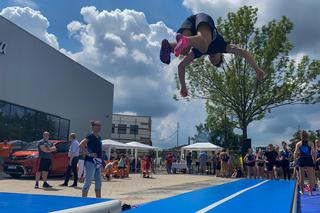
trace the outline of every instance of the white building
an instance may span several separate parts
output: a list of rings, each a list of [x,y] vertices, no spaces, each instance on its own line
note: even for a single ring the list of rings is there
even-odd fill
[[[80,139],[90,132],[89,120],[100,120],[103,124],[103,130],[102,134],[103,138],[110,138],[111,134],[111,130],[113,102],[113,94],[114,86],[109,82],[45,43],[1,16],[0,17],[0,140],[5,139],[35,140],[40,138],[42,131],[47,130],[51,132],[52,139],[66,139],[68,133],[73,132],[77,133]]]
[[[151,124],[152,126],[151,116],[139,116],[127,115],[113,114],[112,119],[112,139],[118,141],[125,143],[133,141],[135,141],[150,145],[152,145],[151,134]]]

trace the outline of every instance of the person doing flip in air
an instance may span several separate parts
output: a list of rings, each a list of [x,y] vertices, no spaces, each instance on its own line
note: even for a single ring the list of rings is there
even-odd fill
[[[179,80],[181,85],[180,95],[185,98],[188,94],[185,82],[185,67],[191,63],[195,59],[208,54],[210,62],[215,66],[218,67],[223,63],[223,53],[230,53],[244,58],[256,72],[257,78],[260,82],[264,79],[265,73],[257,64],[255,60],[248,51],[233,44],[226,42],[216,29],[215,24],[211,16],[204,13],[200,13],[188,17],[183,23],[177,32],[176,41],[170,42],[166,39],[162,41],[160,53],[160,60],[166,64],[170,64],[171,60],[171,52],[177,57],[180,55],[185,55],[184,59],[180,63],[178,67]]]

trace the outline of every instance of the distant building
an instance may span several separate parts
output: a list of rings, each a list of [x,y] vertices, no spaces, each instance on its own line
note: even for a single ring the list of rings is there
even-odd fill
[[[69,132],[75,132],[80,140],[86,136],[90,130],[90,120],[99,120],[103,123],[102,138],[109,138],[111,134],[111,118],[113,106],[113,97],[114,85],[103,78],[60,52],[1,16],[0,17],[0,115],[0,141],[5,139],[29,141],[38,140],[42,137],[42,131],[50,131],[50,138],[56,140],[67,140]]]
[[[113,114],[112,119],[112,135],[111,139],[114,140],[125,143],[135,141],[150,145],[152,145],[151,136],[151,124],[152,126],[151,116],[137,116],[129,115]]]

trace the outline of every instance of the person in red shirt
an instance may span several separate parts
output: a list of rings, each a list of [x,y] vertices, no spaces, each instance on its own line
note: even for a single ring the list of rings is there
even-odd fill
[[[1,144],[0,142],[0,172],[4,171],[3,170],[3,168],[4,160],[9,157],[12,151],[12,145],[8,143],[8,140],[4,140]]]
[[[171,152],[166,156],[166,163],[167,173],[170,174],[172,173],[172,168],[173,156]]]

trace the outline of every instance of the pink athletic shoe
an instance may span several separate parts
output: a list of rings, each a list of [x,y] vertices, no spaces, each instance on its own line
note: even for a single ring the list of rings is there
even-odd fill
[[[177,58],[183,51],[184,50],[189,46],[189,42],[188,38],[180,34],[178,34],[177,33],[176,38],[178,41],[176,48],[175,46],[174,53]]]
[[[170,56],[172,49],[172,48],[170,44],[167,39],[164,39],[162,42],[160,52],[160,59],[163,63],[168,64],[170,64],[171,58],[170,60]]]

